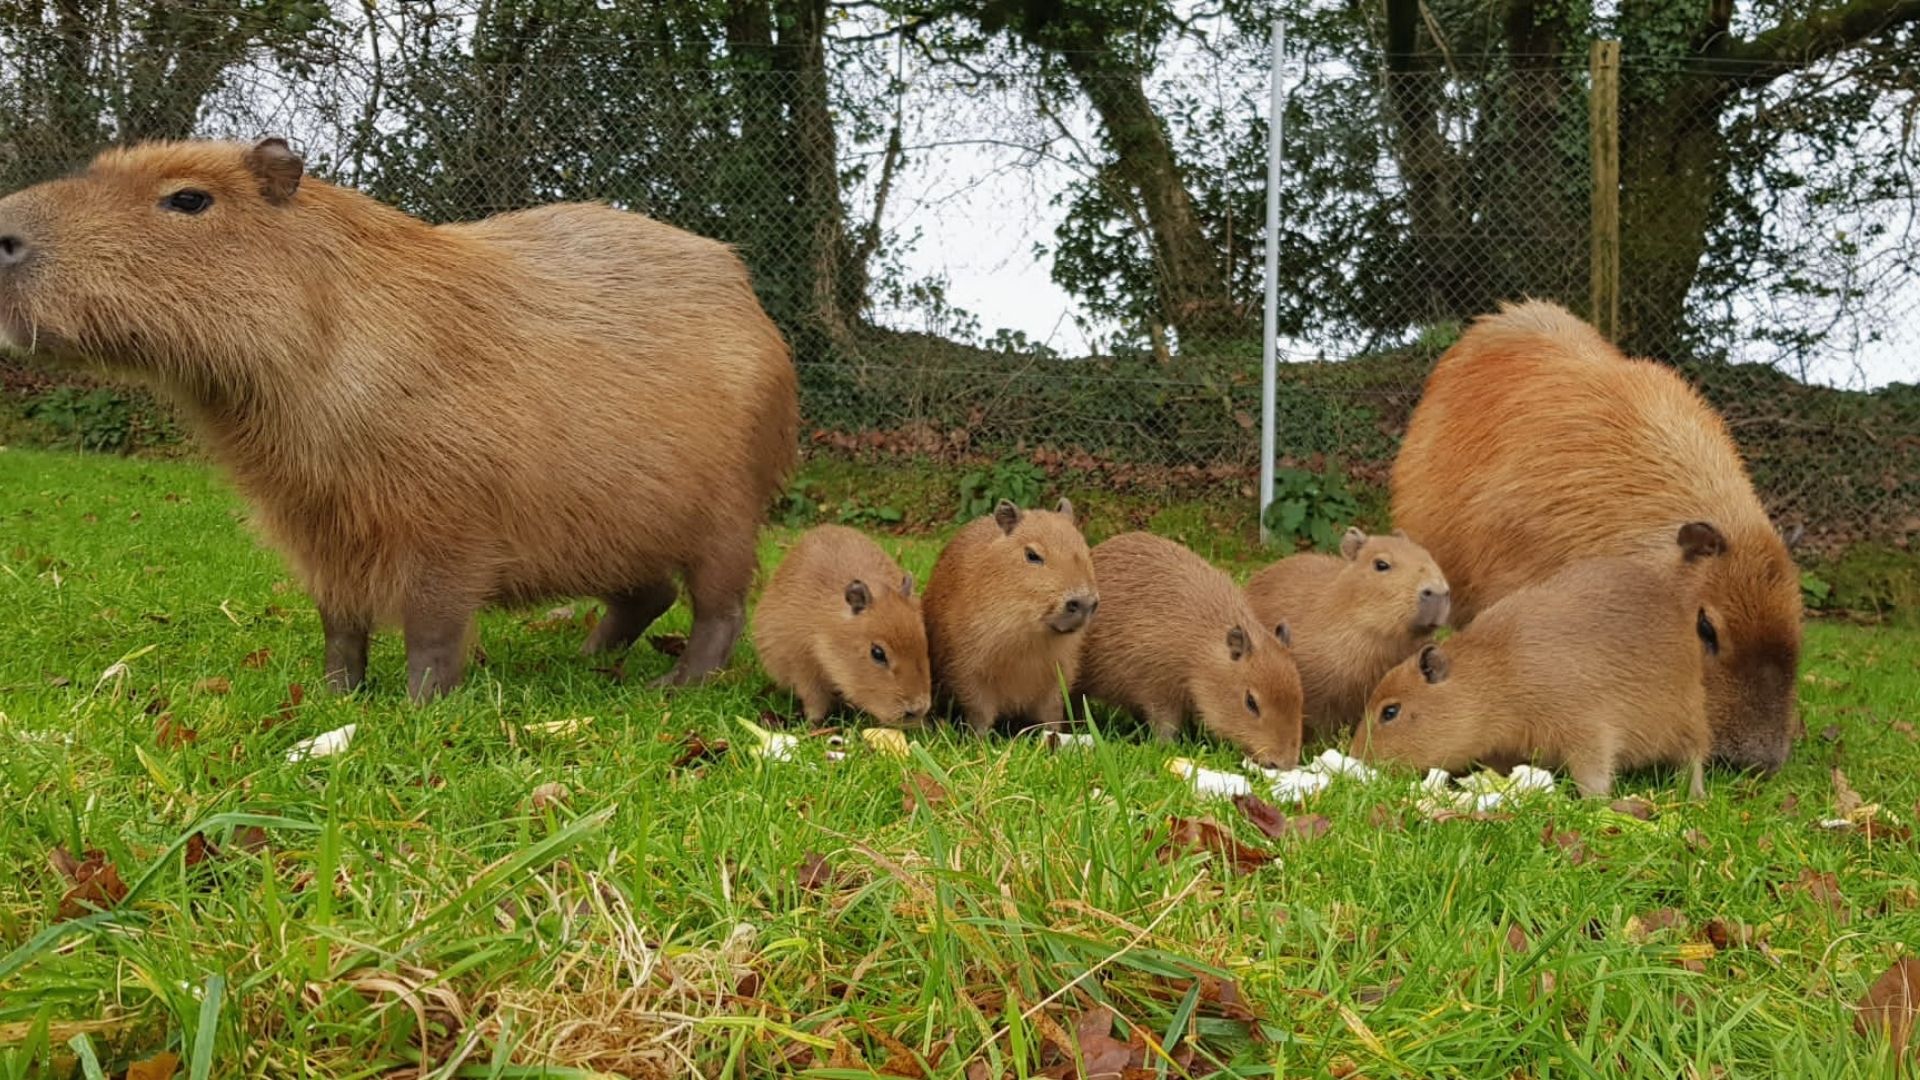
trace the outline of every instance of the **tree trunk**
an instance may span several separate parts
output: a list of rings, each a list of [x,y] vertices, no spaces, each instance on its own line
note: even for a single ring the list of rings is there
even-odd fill
[[[1221,338],[1243,329],[1243,314],[1237,310],[1221,266],[1220,251],[1202,228],[1166,129],[1145,93],[1140,70],[1113,62],[1108,42],[1082,43],[1061,50],[1062,59],[1099,116],[1116,157],[1114,170],[1138,201],[1149,227],[1159,302],[1168,322],[1180,333],[1182,348]]]
[[[1620,226],[1622,279],[1620,345],[1631,354],[1678,360],[1690,345],[1686,333],[1686,302],[1715,219],[1714,199],[1726,182],[1728,164],[1720,122],[1727,91],[1719,81],[1688,75],[1663,79],[1634,93],[1630,83],[1622,93]]]

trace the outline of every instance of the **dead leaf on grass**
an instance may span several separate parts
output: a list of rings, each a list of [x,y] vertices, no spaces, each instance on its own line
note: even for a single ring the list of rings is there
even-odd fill
[[[1289,818],[1267,802],[1250,793],[1233,796],[1232,802],[1263,834],[1272,839],[1304,838],[1313,839],[1330,831],[1331,823],[1324,815],[1314,814]]]
[[[1683,913],[1671,907],[1652,910],[1638,915],[1630,916],[1625,927],[1625,934],[1629,941],[1642,944],[1654,934],[1667,929],[1684,927],[1687,921]]]
[[[671,764],[672,769],[681,770],[697,762],[716,760],[727,753],[730,744],[725,740],[709,740],[697,732],[687,732],[680,740],[682,751]]]
[[[231,689],[231,680],[225,677],[210,677],[197,682],[194,687],[197,692],[215,695],[224,695],[229,693]]]
[[[233,832],[230,842],[232,846],[250,854],[256,854],[267,850],[270,841],[265,830],[258,826],[243,826]]]
[[[1908,721],[1900,720],[1898,721],[1893,721],[1890,726],[1894,731],[1905,736],[1910,740],[1916,739],[1916,730],[1914,725]]]
[[[242,662],[242,667],[252,670],[264,669],[270,661],[272,654],[271,649],[263,647],[254,651],[245,657]]]
[[[1609,807],[1614,811],[1644,821],[1651,821],[1656,815],[1656,810],[1652,803],[1643,798],[1635,797],[1614,800]]]
[[[164,1051],[149,1058],[134,1062],[128,1066],[124,1080],[169,1080],[178,1070],[179,1058],[172,1053]]]
[[[1558,848],[1565,853],[1571,865],[1579,866],[1589,861],[1592,857],[1586,848],[1578,832],[1572,830],[1558,831],[1551,821],[1543,829],[1541,835],[1541,843]]]
[[[127,888],[120,878],[116,867],[108,861],[105,853],[95,849],[88,849],[80,860],[76,860],[62,847],[56,847],[49,855],[49,863],[70,884],[59,902],[58,917],[62,919],[78,918],[90,910],[111,908],[126,896]]]
[[[1529,949],[1530,943],[1527,935],[1522,927],[1517,923],[1509,925],[1506,935],[1506,942],[1510,950],[1516,953],[1524,953]]]
[[[185,848],[184,863],[189,868],[200,865],[218,857],[220,851],[201,833],[197,832],[190,836]]]
[[[1872,984],[1856,1007],[1855,1030],[1864,1036],[1882,1032],[1889,1040],[1897,1056],[1904,1056],[1910,1049],[1916,1018],[1920,1016],[1920,958],[1908,956],[1897,961]]]
[[[1211,819],[1194,819],[1169,816],[1167,840],[1155,851],[1159,861],[1166,862],[1196,851],[1210,852],[1232,864],[1238,873],[1251,873],[1274,859],[1274,854],[1239,843],[1228,831]]]
[[[1367,820],[1369,827],[1377,831],[1400,831],[1404,828],[1400,812],[1383,804],[1375,804],[1368,812]]]
[[[822,854],[814,851],[808,851],[796,869],[794,879],[796,884],[801,890],[819,892],[837,884],[838,876]]]
[[[1848,910],[1846,901],[1833,872],[1819,872],[1808,868],[1802,870],[1796,881],[1780,886],[1778,891],[1782,893],[1802,893],[1836,914],[1844,916]]]
[[[198,736],[197,730],[175,721],[171,713],[161,713],[155,724],[155,740],[157,745],[164,749],[175,749],[196,741]]]
[[[539,811],[564,803],[572,796],[567,786],[558,782],[548,782],[535,787],[530,796],[530,802],[533,809]]]
[[[911,814],[917,806],[933,807],[946,801],[948,796],[944,787],[930,775],[923,773],[914,773],[905,780],[901,786],[903,793],[903,812]]]
[[[1831,780],[1834,792],[1833,803],[1834,816],[1838,818],[1849,818],[1864,805],[1865,800],[1853,789],[1843,771],[1836,767],[1831,770]]]

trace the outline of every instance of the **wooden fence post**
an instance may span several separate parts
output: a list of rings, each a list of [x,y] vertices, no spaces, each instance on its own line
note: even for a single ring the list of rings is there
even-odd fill
[[[1619,340],[1621,260],[1619,194],[1619,92],[1620,42],[1602,39],[1591,43],[1590,56],[1591,87],[1590,100],[1591,200],[1590,275],[1590,316],[1593,323],[1611,342]]]

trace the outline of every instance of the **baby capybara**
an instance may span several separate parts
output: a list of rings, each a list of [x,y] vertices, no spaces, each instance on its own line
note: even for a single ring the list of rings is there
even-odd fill
[[[888,724],[918,724],[930,706],[930,666],[921,606],[912,578],[868,536],[845,526],[823,525],[806,532],[786,555],[757,604],[753,618],[753,643],[769,676],[798,695],[808,720],[818,724],[840,700]]]
[[[1077,675],[1085,632],[1100,602],[1087,546],[1074,521],[1072,504],[1063,498],[1055,511],[1024,510],[1003,499],[991,514],[964,525],[942,551],[929,577],[924,600],[927,636],[937,689],[959,705],[976,733],[989,732],[1000,716],[1018,716],[1043,725],[1058,725],[1064,718],[1063,686],[1070,686]]]
[[[760,517],[797,458],[796,376],[780,333],[759,305],[743,265],[725,246],[605,205],[556,205],[458,225],[432,226],[356,192],[313,180],[283,140],[255,144],[165,143],[105,152],[84,172],[0,199],[0,338],[36,353],[95,364],[145,380],[179,403],[312,593],[325,632],[328,681],[345,690],[363,681],[370,630],[397,621],[406,638],[409,691],[431,697],[459,680],[469,628],[481,606],[575,593],[603,596],[609,609],[586,643],[588,651],[624,648],[673,603],[683,574],[695,617],[689,645],[666,682],[690,682],[725,664],[744,621]]]
[[[1149,533],[1133,532],[1110,538],[1092,549],[1094,572],[1101,585],[1103,610],[1090,629],[1076,689],[1093,698],[1126,708],[1148,723],[1158,738],[1172,739],[1190,714],[1211,734],[1234,743],[1263,766],[1290,767],[1298,762],[1302,730],[1302,685],[1296,667],[1281,639],[1259,617],[1230,577],[1181,544]]]
[[[1283,625],[1305,694],[1305,731],[1320,737],[1347,728],[1358,720],[1371,692],[1386,672],[1412,655],[1448,620],[1450,595],[1448,583],[1429,553],[1402,532],[1372,536],[1355,527],[1344,534],[1338,555],[1311,553],[1288,557],[1257,573],[1246,585],[1246,595],[1262,625],[1277,630]]]
[[[1726,551],[1726,540],[1710,523],[1691,523],[1681,528],[1667,553],[1581,559],[1540,582],[1521,587],[1485,609],[1472,624],[1441,645],[1430,644],[1388,673],[1372,694],[1350,752],[1365,759],[1460,772],[1479,762],[1529,761],[1569,771],[1582,795],[1606,795],[1617,771],[1656,764],[1686,765],[1694,798],[1704,796],[1701,765],[1710,751],[1702,667],[1708,647],[1696,634],[1697,609],[1705,575]]]
[[[1453,588],[1453,622],[1463,627],[1498,599],[1579,559],[1661,550],[1681,522],[1710,519],[1725,533],[1731,553],[1709,565],[1695,622],[1709,652],[1704,677],[1716,760],[1772,771],[1784,762],[1797,726],[1795,699],[1802,615],[1799,578],[1786,546],[1768,520],[1722,419],[1673,369],[1655,362],[1627,359],[1592,328],[1556,305],[1529,301],[1480,320],[1436,363],[1392,473],[1392,517],[1432,552]]]

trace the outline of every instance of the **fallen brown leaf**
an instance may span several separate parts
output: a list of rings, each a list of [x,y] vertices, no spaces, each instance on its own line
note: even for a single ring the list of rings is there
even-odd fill
[[[762,709],[758,718],[759,725],[769,731],[780,731],[795,726],[795,718],[778,713],[771,709]]]
[[[1280,839],[1287,835],[1287,818],[1276,807],[1252,794],[1239,794],[1232,797],[1232,802],[1257,829],[1269,838]]]
[[[672,634],[650,635],[647,640],[652,648],[657,652],[668,657],[678,659],[684,654],[687,644],[686,635]]]
[[[1809,868],[1802,870],[1797,880],[1781,887],[1780,892],[1798,892],[1803,893],[1836,914],[1844,914],[1848,907],[1839,886],[1836,875],[1831,872],[1817,872]]]
[[[837,875],[821,853],[808,851],[795,871],[795,883],[799,888],[809,891],[821,891],[836,883]]]
[[[1513,813],[1502,811],[1460,811],[1449,809],[1439,809],[1428,816],[1429,820],[1436,823],[1460,820],[1475,822],[1506,822],[1514,820]]]
[[[164,1051],[150,1058],[134,1062],[128,1066],[124,1080],[170,1080],[179,1067],[179,1058],[172,1053]]]
[[[1655,807],[1645,799],[1637,797],[1630,797],[1613,801],[1610,805],[1611,810],[1645,821],[1651,821],[1656,815]]]
[[[1238,873],[1251,873],[1274,859],[1274,854],[1241,844],[1225,829],[1211,819],[1193,819],[1169,816],[1167,840],[1155,851],[1160,862],[1169,862],[1183,855],[1198,851],[1210,852],[1232,864]]]
[[[1888,1038],[1897,1057],[1906,1055],[1909,1051],[1916,1019],[1920,1014],[1920,958],[1909,956],[1896,961],[1869,988],[1856,1008],[1855,1030],[1864,1036],[1882,1032]]]
[[[1403,982],[1400,977],[1391,978],[1385,985],[1358,987],[1354,993],[1354,1000],[1359,1004],[1370,1006],[1379,1004],[1399,989]]]
[[[211,677],[198,681],[193,688],[198,692],[216,695],[225,695],[231,691],[231,681],[225,677]]]
[[[1798,811],[1799,801],[1797,795],[1793,794],[1789,794],[1782,799],[1780,806],[1780,811],[1784,814],[1792,814]]]
[[[1836,724],[1831,724],[1822,729],[1820,736],[1823,740],[1830,743],[1837,742],[1841,739],[1843,732],[1840,726]]]
[[[163,713],[156,719],[155,730],[155,740],[157,745],[164,749],[175,749],[196,741],[198,736],[197,730],[176,722],[171,713]]]
[[[1684,927],[1686,923],[1685,915],[1674,908],[1666,907],[1629,917],[1625,928],[1626,938],[1636,943],[1645,942],[1654,934],[1667,929]]]
[[[1312,814],[1289,819],[1288,828],[1289,835],[1312,839],[1326,834],[1331,828],[1331,821],[1323,815]]]
[[[80,860],[75,860],[64,848],[56,847],[49,855],[50,864],[70,883],[59,903],[58,917],[62,919],[76,919],[90,910],[111,908],[126,896],[127,888],[120,878],[116,867],[108,861],[104,853],[96,849],[88,849]]]
[[[236,829],[229,841],[232,846],[250,854],[255,854],[266,850],[269,845],[268,836],[264,829],[257,826],[246,826]]]
[[[1683,834],[1683,838],[1688,845],[1696,850],[1704,851],[1712,847],[1711,839],[1702,831],[1698,829],[1689,829]]]
[[[1370,828],[1379,831],[1400,831],[1404,828],[1400,813],[1384,804],[1375,804],[1368,812],[1367,820]]]
[[[572,796],[567,786],[558,782],[548,782],[535,787],[530,796],[530,802],[533,809],[539,811],[564,803]]]
[[[271,659],[272,654],[271,649],[263,647],[252,652],[243,659],[242,666],[247,669],[258,670],[265,668]]]
[[[1907,721],[1902,720],[1900,721],[1893,721],[1890,726],[1896,732],[1905,736],[1910,740],[1916,738],[1916,730],[1914,725]]]
[[[715,760],[727,753],[730,744],[725,740],[708,740],[696,732],[688,732],[680,739],[682,751],[671,764],[671,768],[677,770],[684,769],[696,762]]]
[[[1843,771],[1836,767],[1831,770],[1831,780],[1834,791],[1833,808],[1835,818],[1848,818],[1866,802],[1851,786]]]
[[[1524,953],[1529,949],[1530,943],[1527,935],[1522,927],[1517,923],[1509,925],[1506,935],[1506,943],[1511,950],[1516,953]]]
[[[914,773],[905,780],[901,786],[903,793],[903,812],[911,814],[918,805],[930,808],[947,800],[947,791],[932,777],[924,773]]]
[[[184,863],[189,868],[200,865],[218,857],[220,851],[202,834],[197,832],[190,836],[185,848]]]
[[[1578,832],[1571,830],[1563,832],[1557,830],[1550,821],[1542,830],[1541,839],[1543,844],[1557,847],[1565,853],[1571,865],[1578,866],[1588,862],[1592,857],[1585,847]]]

